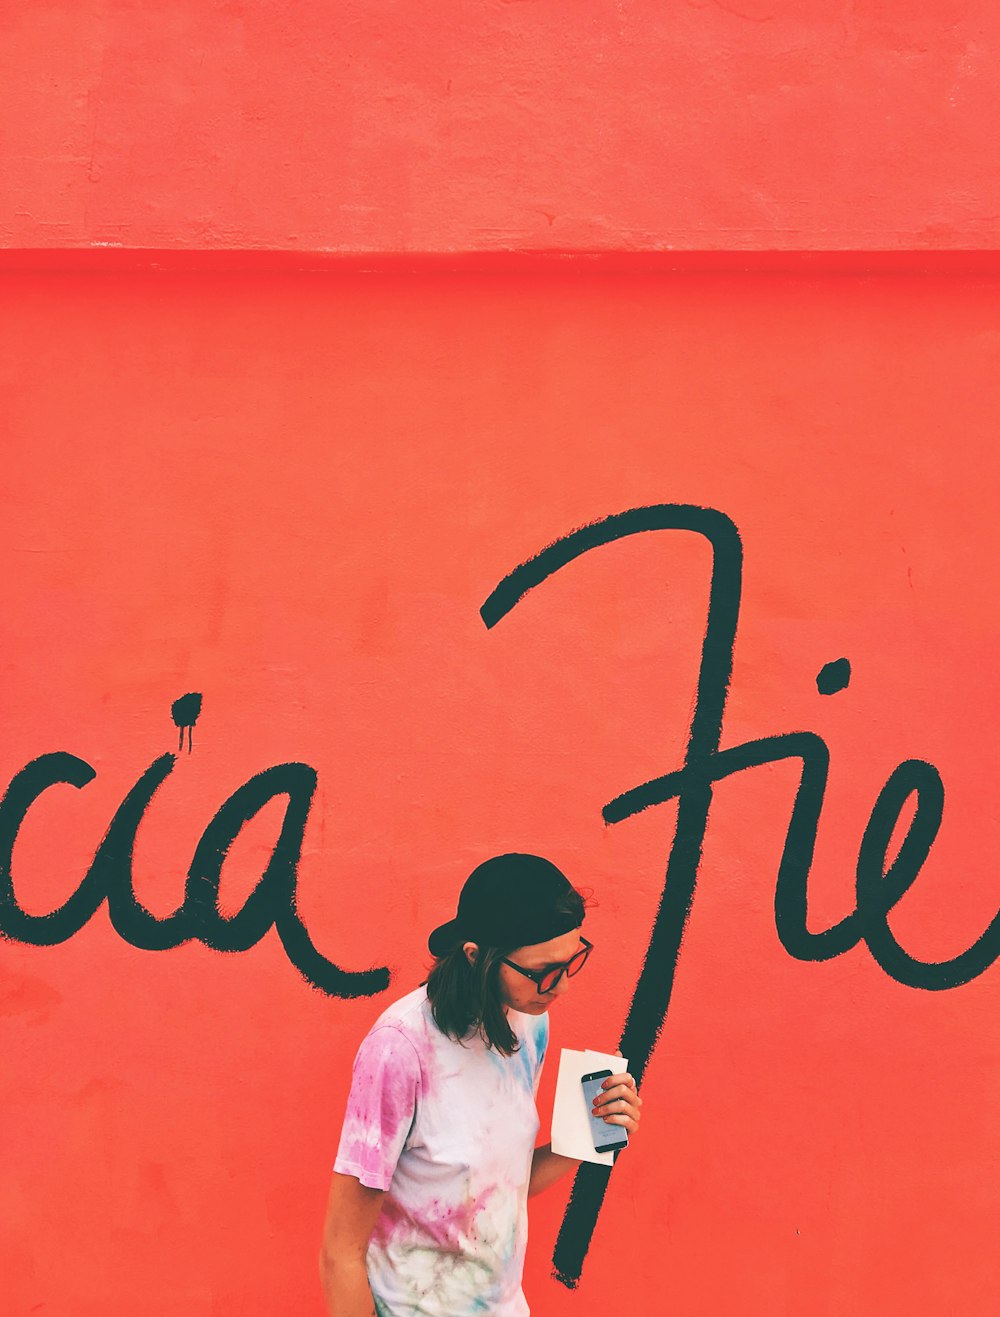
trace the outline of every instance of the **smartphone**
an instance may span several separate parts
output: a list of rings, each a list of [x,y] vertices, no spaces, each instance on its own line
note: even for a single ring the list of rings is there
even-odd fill
[[[613,1074],[610,1068],[582,1076],[581,1083],[595,1149],[598,1153],[616,1150],[628,1145],[628,1137],[626,1129],[622,1126],[606,1123],[602,1118],[591,1115],[596,1094],[601,1090],[602,1082]]]

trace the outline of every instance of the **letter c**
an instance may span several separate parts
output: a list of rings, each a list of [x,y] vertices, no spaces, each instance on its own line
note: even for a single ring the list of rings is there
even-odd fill
[[[10,940],[37,946],[52,946],[66,941],[79,931],[98,908],[106,894],[100,875],[89,870],[76,890],[61,907],[46,914],[33,916],[19,906],[14,891],[12,873],[12,853],[19,830],[29,809],[44,791],[57,784],[68,784],[80,790],[95,778],[97,772],[86,761],[67,752],[51,752],[36,758],[17,773],[0,803],[0,935]]]

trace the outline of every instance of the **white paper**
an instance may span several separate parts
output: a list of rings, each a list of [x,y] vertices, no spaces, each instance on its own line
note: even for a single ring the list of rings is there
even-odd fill
[[[619,1056],[591,1051],[577,1051],[565,1048],[561,1050],[551,1130],[551,1145],[554,1153],[599,1164],[612,1165],[614,1160],[614,1152],[599,1153],[595,1152],[589,1117],[589,1108],[581,1086],[582,1075],[606,1068],[614,1074],[626,1073],[628,1066],[627,1060]]]

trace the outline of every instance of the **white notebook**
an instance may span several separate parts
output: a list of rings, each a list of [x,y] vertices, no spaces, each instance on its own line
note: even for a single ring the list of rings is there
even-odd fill
[[[614,1074],[627,1073],[628,1061],[622,1057],[589,1050],[579,1051],[563,1048],[561,1052],[552,1121],[551,1136],[552,1150],[558,1154],[603,1165],[613,1165],[615,1152],[599,1153],[595,1152],[589,1117],[589,1108],[581,1086],[582,1075],[607,1068]]]

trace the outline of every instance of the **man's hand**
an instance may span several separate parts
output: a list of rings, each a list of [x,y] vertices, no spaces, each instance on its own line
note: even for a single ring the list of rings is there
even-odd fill
[[[592,1112],[593,1116],[601,1118],[608,1124],[623,1126],[631,1138],[639,1126],[642,1099],[638,1094],[634,1078],[628,1072],[607,1077],[602,1083],[601,1090],[595,1097]]]

